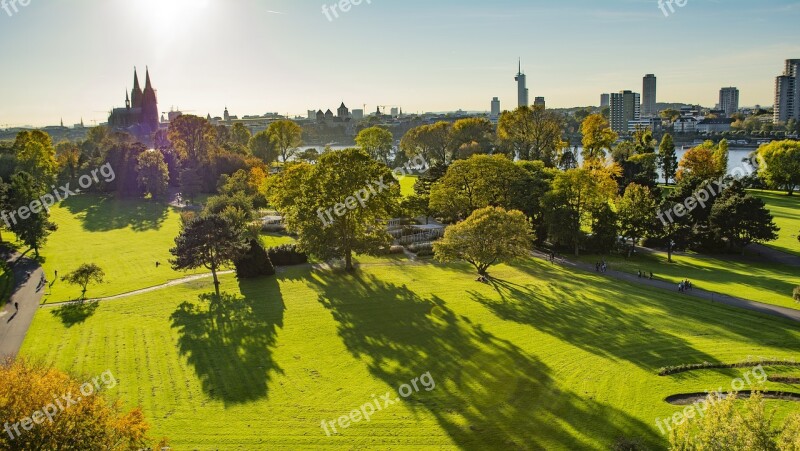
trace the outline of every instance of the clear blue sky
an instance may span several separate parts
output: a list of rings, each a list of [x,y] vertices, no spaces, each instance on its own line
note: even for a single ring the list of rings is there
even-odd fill
[[[399,105],[406,111],[488,110],[491,98],[498,95],[504,109],[514,106],[517,57],[522,57],[532,96],[546,96],[549,106],[558,107],[599,104],[600,93],[628,89],[641,91],[641,77],[648,72],[658,75],[659,101],[682,101],[714,106],[720,86],[739,86],[742,105],[773,103],[774,79],[782,70],[784,59],[800,57],[800,2],[787,0],[689,0],[667,18],[658,7],[658,0],[370,0],[329,21],[322,13],[323,0],[32,0],[11,16],[0,8],[0,126],[56,124],[62,116],[69,126],[83,117],[88,125],[106,120],[109,108],[123,105],[125,90],[131,88],[133,68],[149,65],[162,112],[173,106],[199,114],[221,115],[225,106],[238,115],[275,112],[305,115],[306,109],[335,109],[342,100],[351,108]]]

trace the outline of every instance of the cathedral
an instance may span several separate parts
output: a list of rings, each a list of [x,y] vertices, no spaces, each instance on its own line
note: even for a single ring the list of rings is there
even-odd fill
[[[128,131],[138,136],[145,136],[157,131],[159,126],[157,101],[156,92],[152,86],[149,74],[149,69],[146,70],[146,78],[144,91],[140,87],[137,71],[134,67],[134,84],[130,96],[126,93],[125,108],[116,108],[111,111],[108,122],[109,127],[113,129]]]

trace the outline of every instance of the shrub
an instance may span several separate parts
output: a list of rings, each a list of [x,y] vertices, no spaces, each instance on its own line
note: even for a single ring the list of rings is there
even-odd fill
[[[433,247],[432,243],[419,243],[417,244],[412,244],[408,246],[408,250],[413,253],[418,255],[422,252],[423,253],[432,252],[426,255],[433,255]]]
[[[280,246],[273,247],[268,250],[268,256],[274,266],[289,266],[305,264],[308,262],[308,256],[305,254],[298,251],[296,244],[288,244]]]
[[[795,288],[793,292],[793,297],[795,301],[800,302],[800,286],[799,286]]]
[[[275,275],[275,269],[267,252],[257,240],[250,240],[250,248],[241,258],[234,262],[237,275],[240,279],[253,278],[257,278],[263,276]]]
[[[399,245],[392,245],[388,250],[388,255],[393,255],[404,254],[404,247]]]
[[[612,446],[612,451],[643,451],[648,449],[644,444],[641,439],[637,438],[619,437]]]

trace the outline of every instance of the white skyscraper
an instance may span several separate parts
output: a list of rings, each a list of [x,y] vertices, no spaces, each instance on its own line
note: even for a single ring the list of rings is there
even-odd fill
[[[520,59],[518,73],[515,78],[515,81],[517,81],[518,91],[518,107],[529,106],[529,92],[526,83],[526,76],[521,70],[521,61]]]
[[[494,97],[491,103],[491,113],[490,118],[495,119],[499,117],[501,113],[501,108],[500,101],[498,97]]]

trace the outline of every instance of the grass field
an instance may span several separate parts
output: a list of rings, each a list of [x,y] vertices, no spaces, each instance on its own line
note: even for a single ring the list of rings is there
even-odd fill
[[[742,259],[736,256],[727,255],[725,260],[712,256],[695,254],[673,255],[673,263],[668,263],[666,253],[649,253],[640,251],[630,259],[619,256],[603,256],[613,269],[633,274],[640,270],[646,273],[653,272],[658,279],[672,281],[676,286],[681,280],[690,279],[695,287],[720,293],[789,308],[800,309],[800,305],[792,299],[792,290],[800,284],[800,270],[785,265],[755,262],[750,259]],[[579,260],[593,264],[602,257],[586,255]]]
[[[705,370],[665,377],[655,375],[661,366],[708,361],[735,362],[754,356],[800,358],[800,332],[794,323],[585,274],[579,274],[535,260],[497,268],[491,273],[500,280],[493,286],[477,283],[468,267],[411,264],[399,257],[366,264],[354,275],[298,267],[281,272],[277,277],[241,283],[226,275],[221,288],[237,297],[212,303],[197,297],[213,289],[208,280],[86,308],[40,309],[20,354],[54,363],[62,369],[92,376],[111,369],[120,384],[110,392],[130,406],[143,405],[156,437],[169,436],[175,449],[501,449],[607,449],[618,436],[638,436],[657,448],[666,445],[654,422],[682,409],[662,401],[669,395],[726,387],[745,370]],[[321,420],[334,420],[429,371],[437,386],[431,391],[422,390],[329,438],[320,427]],[[781,418],[800,405],[774,401]],[[771,383],[768,388],[798,389]]]
[[[755,195],[764,201],[773,215],[776,223],[781,229],[779,233],[779,239],[766,245],[779,250],[797,255],[800,255],[800,241],[798,241],[798,235],[800,232],[800,196],[788,196],[784,193],[769,191],[750,191]]]

